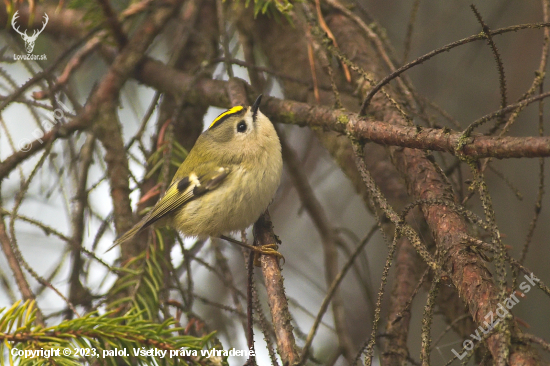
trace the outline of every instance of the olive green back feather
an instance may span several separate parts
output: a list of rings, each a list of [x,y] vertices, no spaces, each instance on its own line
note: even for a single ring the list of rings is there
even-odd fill
[[[180,209],[187,203],[196,198],[199,197],[220,186],[232,170],[228,167],[217,167],[211,164],[206,164],[198,167],[192,172],[187,175],[184,173],[188,168],[184,162],[176,174],[165,194],[155,205],[152,210],[131,229],[115,241],[113,245],[107,251],[124,242],[130,239],[142,230],[159,220],[170,214],[175,212]],[[179,179],[178,176],[184,176]]]

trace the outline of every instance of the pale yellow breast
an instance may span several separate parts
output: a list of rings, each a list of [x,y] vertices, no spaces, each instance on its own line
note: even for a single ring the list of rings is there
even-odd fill
[[[279,154],[269,156],[262,154],[257,161],[257,165],[250,170],[243,167],[232,167],[231,172],[226,181],[218,188],[193,201],[186,204],[177,214],[178,227],[175,228],[188,236],[218,236],[224,233],[245,229],[256,221],[259,216],[263,213],[271,201],[279,185],[282,168],[282,159]]]

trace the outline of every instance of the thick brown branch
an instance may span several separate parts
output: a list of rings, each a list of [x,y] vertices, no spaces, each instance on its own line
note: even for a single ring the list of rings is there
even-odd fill
[[[455,149],[462,137],[461,133],[449,130],[396,125],[381,121],[373,121],[366,118],[360,118],[357,114],[322,106],[318,106],[270,97],[264,97],[261,110],[276,122],[302,126],[317,127],[348,134],[360,139],[367,139],[379,144],[412,148],[425,150],[444,151],[456,155]],[[205,103],[224,108],[231,106],[226,89],[227,82],[222,80],[202,79],[198,81],[192,76],[168,67],[157,61],[147,59],[136,76],[141,81],[162,91],[179,95],[185,94],[185,100],[189,103]],[[546,157],[550,156],[550,137],[498,137],[477,136],[466,138],[460,155],[478,159],[490,157],[501,159],[505,158]],[[18,151],[10,156],[0,164],[0,177],[4,177],[20,163],[41,149],[43,145],[40,141],[34,140],[27,151]],[[86,127],[95,111],[95,107],[101,98],[97,96],[87,104],[84,113],[76,117],[70,124],[63,127],[63,131],[69,133]],[[55,136],[50,132],[41,139],[47,141]],[[250,94],[249,99],[255,97]]]
[[[403,311],[403,307],[407,304],[415,292],[417,283],[419,278],[419,271],[420,263],[419,258],[414,248],[406,238],[400,238],[399,248],[396,258],[396,279],[393,286],[388,313],[388,321],[386,329],[387,336],[383,343],[383,351],[381,359],[381,364],[385,366],[402,365],[406,364],[406,360],[409,355],[407,341],[412,313],[409,308]]]
[[[271,310],[273,326],[275,330],[279,356],[280,355],[284,365],[293,365],[298,361],[298,357],[288,304],[284,288],[283,279],[277,258],[269,255],[262,255],[261,260],[262,269],[264,276],[269,305]],[[255,244],[259,245],[274,244],[278,242],[274,233],[269,213],[267,210],[254,225],[254,230]]]
[[[128,162],[126,158],[126,152],[122,138],[121,126],[117,118],[116,111],[118,97],[120,90],[128,78],[134,71],[154,38],[166,24],[169,17],[173,15],[177,2],[173,2],[168,6],[160,7],[148,17],[115,59],[108,72],[101,82],[97,90],[91,97],[91,102],[86,105],[84,112],[97,119],[94,129],[106,152],[105,159],[107,163],[108,173],[111,185],[111,193],[114,210],[114,222],[117,232],[121,233],[131,228],[133,224],[133,219],[129,196],[130,190],[128,180],[129,173]],[[125,259],[136,254],[140,251],[140,247],[131,249],[127,246],[122,246]]]
[[[20,264],[17,260],[15,254],[12,249],[11,244],[11,239],[9,238],[3,216],[0,216],[0,243],[3,252],[7,260],[11,270],[14,276],[18,287],[22,295],[24,300],[34,300],[35,296],[30,288],[29,284],[26,278],[22,268]]]
[[[350,134],[358,139],[367,139],[380,144],[427,150],[444,151],[455,155],[455,149],[462,136],[461,132],[454,132],[450,130],[403,126],[387,123],[392,121],[374,121],[367,118],[360,118],[357,114],[331,108],[269,97],[265,97],[262,103],[262,111],[277,122],[312,127],[321,127],[327,130]],[[225,108],[231,107],[225,87],[226,82],[218,80],[201,80],[193,85],[193,77],[168,68],[156,61],[147,61],[137,76],[139,80],[161,90],[179,94],[187,90],[186,97],[190,102],[206,100],[213,105]],[[478,159],[487,157],[504,158],[543,157],[550,156],[550,137],[500,137],[477,136],[469,137],[461,151],[462,155]]]
[[[499,291],[483,261],[475,255],[465,250],[459,239],[459,234],[468,232],[468,228],[463,217],[444,205],[424,205],[422,209],[440,253],[445,253],[443,267],[449,274],[462,299],[468,305],[471,315],[478,324],[483,324],[485,315],[496,309],[498,301],[497,295]],[[455,198],[451,187],[438,166],[424,151],[393,147],[389,149],[393,163],[406,181],[409,195],[415,199],[436,199],[453,202]],[[514,357],[529,359],[531,351],[519,348],[517,344],[511,345],[506,343],[506,338],[501,334],[493,334],[487,341],[488,347],[497,364],[502,361],[501,350],[510,350],[510,354]],[[372,101],[376,111],[376,118],[399,128],[408,125],[409,121],[405,120],[402,113],[397,113],[390,102],[380,95]],[[349,21],[342,16],[334,15],[333,23],[339,25],[342,49],[350,55],[357,45],[357,27],[351,26]],[[359,125],[343,120],[346,125],[344,130],[350,135],[357,138],[361,131],[355,131]],[[374,71],[370,60],[361,58],[364,54],[354,56],[361,61],[360,66],[367,67],[370,72]],[[461,133],[454,136],[459,141],[471,144],[473,140],[465,141],[461,140]],[[456,146],[454,141],[447,141],[451,152]],[[422,133],[423,129],[417,129],[416,134]],[[368,85],[365,85],[364,93],[368,92]],[[501,115],[505,111],[501,111],[494,116]],[[385,127],[380,123],[379,128]],[[511,329],[513,334],[517,330]]]
[[[103,12],[104,17],[106,18],[106,22],[119,48],[123,48],[128,41],[127,37],[122,27],[122,26],[118,20],[117,15],[114,10],[111,6],[109,0],[97,0]]]

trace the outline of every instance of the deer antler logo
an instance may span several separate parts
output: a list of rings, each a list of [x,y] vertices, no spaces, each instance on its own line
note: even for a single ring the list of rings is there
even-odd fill
[[[49,19],[47,13],[44,14],[45,22],[41,23],[44,25],[40,31],[34,29],[33,35],[29,36],[26,34],[27,30],[24,32],[19,31],[19,27],[16,28],[16,22],[15,22],[18,17],[18,11],[16,11],[12,19],[11,25],[16,32],[20,34],[23,39],[25,43],[25,48],[28,54],[32,52],[37,38],[39,34],[43,31]]]

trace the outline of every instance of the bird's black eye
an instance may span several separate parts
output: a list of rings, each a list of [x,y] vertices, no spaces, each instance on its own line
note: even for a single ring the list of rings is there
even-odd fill
[[[247,126],[245,121],[240,121],[237,126],[237,132],[243,133],[247,130]]]

